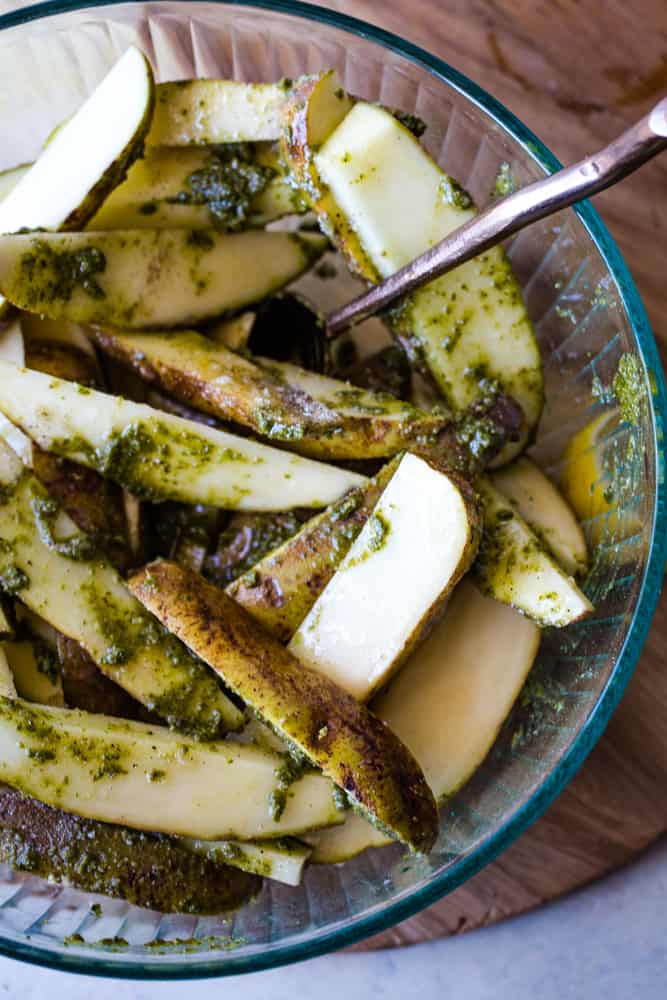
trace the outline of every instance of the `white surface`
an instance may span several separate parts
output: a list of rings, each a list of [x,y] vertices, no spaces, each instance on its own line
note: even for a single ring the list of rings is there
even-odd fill
[[[242,994],[244,1000],[292,1000],[317,996],[317,1000],[448,1000],[631,1000],[663,1000],[666,994],[667,946],[665,938],[665,898],[667,894],[667,840],[633,866],[584,891],[528,915],[462,937],[401,950],[355,955],[332,955],[294,966],[235,979],[192,983],[127,983],[60,974],[0,959],[0,995],[23,1000],[64,997],[71,1000],[177,1000],[225,1000]]]

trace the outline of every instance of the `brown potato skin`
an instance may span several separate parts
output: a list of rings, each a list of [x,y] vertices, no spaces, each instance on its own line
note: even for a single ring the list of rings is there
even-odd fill
[[[236,602],[196,574],[167,561],[157,561],[133,576],[129,582],[132,592],[172,632],[180,638],[218,673],[226,684],[281,735],[285,737],[349,795],[352,801],[384,829],[416,851],[429,852],[438,834],[438,815],[435,800],[414,757],[390,730],[366,708],[328,678],[306,667],[254,620]]]
[[[130,556],[121,490],[93,470],[45,451],[33,444],[33,462],[34,472],[50,493],[83,532],[100,539],[113,564],[122,571],[128,569]],[[74,346],[52,342],[27,339],[26,347],[26,366],[61,379],[77,382],[84,386],[99,388],[99,379],[93,359]]]
[[[447,422],[444,415],[413,410],[400,420],[377,413],[351,416],[336,411],[335,405],[325,406],[303,391],[280,380],[269,364],[257,364],[209,341],[195,331],[136,335],[98,328],[95,339],[106,354],[138,373],[147,382],[158,385],[186,406],[193,407],[224,421],[232,421],[250,429],[259,436],[305,456],[329,461],[388,457],[406,448],[416,439],[435,436]],[[149,354],[151,350],[158,351],[161,338],[178,346],[179,360]],[[286,436],[286,429],[293,431],[293,436]]]
[[[48,806],[5,786],[0,786],[0,859],[15,869],[72,885],[80,889],[123,899],[132,904],[168,913],[214,914],[238,908],[258,893],[262,883],[260,878],[212,861],[185,848],[176,839],[82,818]]]

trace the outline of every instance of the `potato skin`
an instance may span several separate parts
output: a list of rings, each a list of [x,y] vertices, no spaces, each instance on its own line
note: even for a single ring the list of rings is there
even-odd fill
[[[32,873],[56,882],[64,882],[80,889],[123,899],[132,904],[161,911],[195,914],[213,914],[237,908],[258,893],[262,883],[257,877],[212,861],[187,849],[174,839],[79,817],[46,805],[5,786],[0,786],[0,860],[17,870]]]
[[[416,760],[394,734],[376,716],[328,678],[305,666],[229,597],[196,574],[167,561],[157,561],[130,578],[130,589],[161,622],[206,661],[236,694],[348,794],[353,803],[383,829],[418,852],[429,852],[438,834],[438,816],[436,803]]]

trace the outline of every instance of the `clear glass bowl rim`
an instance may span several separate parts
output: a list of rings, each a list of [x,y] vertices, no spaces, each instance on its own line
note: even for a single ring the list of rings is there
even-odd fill
[[[315,957],[342,948],[380,932],[432,905],[491,862],[543,813],[578,770],[602,734],[629,681],[645,641],[661,590],[667,555],[667,484],[664,473],[663,431],[667,425],[667,394],[661,361],[641,298],[620,252],[602,220],[588,201],[573,208],[615,281],[650,380],[656,472],[656,493],[651,544],[641,588],[623,648],[595,707],[563,757],[528,800],[490,839],[423,887],[374,914],[351,921],[349,925],[318,936],[317,940],[292,943],[264,954],[245,956],[230,951],[206,961],[147,966],[139,959],[107,961],[101,952],[86,958],[0,938],[0,955],[63,971],[117,978],[163,980],[196,979],[255,972]],[[338,11],[293,0],[205,0],[220,6],[236,6],[299,17],[349,32],[399,54],[434,74],[482,109],[549,174],[562,166],[545,144],[500,102],[449,64],[416,45],[384,29]],[[0,15],[0,31],[59,14],[135,3],[150,9],[153,4],[141,4],[139,0],[50,0]],[[199,0],[172,0],[186,6]]]

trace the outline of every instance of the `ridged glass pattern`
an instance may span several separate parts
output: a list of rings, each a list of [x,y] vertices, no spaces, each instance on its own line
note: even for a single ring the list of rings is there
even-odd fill
[[[637,352],[644,363],[650,402],[639,425],[613,424],[598,446],[614,505],[613,520],[585,525],[595,555],[586,588],[597,609],[583,624],[545,634],[529,697],[520,700],[484,765],[443,811],[442,835],[430,857],[406,857],[397,846],[369,852],[341,866],[310,868],[301,889],[266,882],[261,896],[232,917],[199,919],[153,913],[104,899],[101,919],[90,912],[93,896],[3,871],[0,880],[0,948],[11,954],[67,968],[110,975],[194,977],[257,969],[325,951],[379,930],[434,901],[482,866],[540,813],[582,761],[607,720],[633,669],[654,608],[664,564],[664,501],[661,453],[664,388],[657,355],[639,300],[614,245],[591,208],[542,221],[516,237],[508,248],[544,353],[547,378],[547,404],[534,452],[550,471],[558,475],[567,439],[608,404],[591,393],[595,379],[608,386],[623,352]],[[451,69],[397,39],[322,9],[275,2],[271,7],[165,2],[66,9],[66,5],[44,5],[40,18],[26,11],[0,20],[0,169],[32,159],[52,127],[75,109],[131,41],[141,46],[153,63],[158,80],[219,76],[268,81],[336,66],[346,88],[361,97],[417,113],[429,123],[424,141],[431,152],[483,205],[489,200],[501,164],[508,163],[516,185],[526,184],[556,165],[548,152],[509,113]],[[328,282],[319,299],[326,306],[350,293],[349,282]],[[81,933],[86,945],[63,946],[64,936]],[[117,936],[128,944],[115,950],[97,942]],[[175,939],[200,939],[186,948]],[[157,938],[166,944],[147,949]]]

